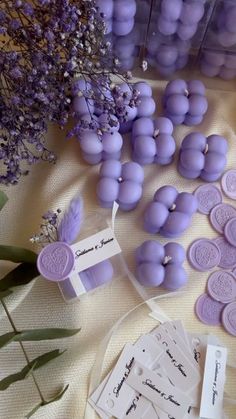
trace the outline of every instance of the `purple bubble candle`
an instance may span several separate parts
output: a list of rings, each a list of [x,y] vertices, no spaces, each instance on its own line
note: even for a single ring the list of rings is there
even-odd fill
[[[104,20],[106,27],[106,34],[113,33],[118,36],[123,36],[127,35],[132,31],[134,24],[134,17],[136,13],[136,0],[95,0],[102,19]]]
[[[118,159],[120,158],[123,141],[122,137],[117,131],[111,132],[98,133],[95,131],[88,130],[81,133],[79,140],[82,153],[84,160],[90,164],[97,164],[104,160],[113,159]]]
[[[190,225],[192,215],[197,211],[198,206],[198,202],[196,198],[193,194],[185,192],[180,193],[172,186],[164,186],[156,191],[153,201],[147,205],[144,215],[144,229],[148,232],[152,234],[158,233],[165,237],[172,238],[179,237]]]
[[[144,178],[144,173],[142,168],[138,163],[132,162],[127,162],[123,164],[115,160],[107,160],[101,165],[100,172],[100,178],[97,187],[97,195],[100,205],[105,208],[112,208],[114,201],[118,203],[121,209],[125,211],[130,211],[136,207],[142,195],[142,186]]]
[[[226,156],[228,149],[228,145],[227,141],[224,137],[217,135],[211,135],[207,137],[200,133],[195,132],[190,134],[185,137],[181,145],[179,156],[178,171],[184,177],[190,179],[195,179],[199,177],[208,182],[212,182],[218,180],[224,170],[226,163]]]
[[[160,117],[155,120],[143,117],[136,120],[133,125],[132,136],[132,159],[142,165],[154,163],[165,165],[171,163],[176,148],[175,141],[172,135],[173,131],[173,124],[168,118]]]
[[[193,80],[186,82],[180,79],[175,79],[177,80],[170,81],[167,85],[164,93],[163,102],[165,114],[172,121],[174,125],[178,125],[183,123],[186,125],[197,125],[201,123],[206,112],[208,107],[208,103],[205,94],[205,86],[201,81],[197,80]]]
[[[156,287],[160,285],[169,290],[176,290],[183,286],[187,281],[187,275],[182,265],[185,259],[185,250],[179,243],[168,243],[164,246],[158,242],[153,240],[149,240],[144,242],[136,251],[135,255],[136,261],[136,273],[138,281],[145,287]]]

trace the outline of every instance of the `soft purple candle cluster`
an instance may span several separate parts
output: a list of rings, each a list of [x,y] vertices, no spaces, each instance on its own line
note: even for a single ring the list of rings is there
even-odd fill
[[[235,26],[236,18],[236,7],[235,3],[225,1],[221,3],[217,13],[216,22],[216,30],[217,40],[220,45],[227,48],[232,46],[236,44],[236,24]],[[213,32],[213,36],[215,35]]]
[[[197,211],[198,203],[196,197],[190,193],[184,192],[179,193],[174,186],[164,186],[156,191],[153,201],[147,205],[144,215],[144,227],[146,231],[152,234],[158,233],[165,237],[172,238],[179,237],[190,225],[192,215]]]
[[[183,286],[187,281],[187,275],[182,265],[185,259],[185,251],[181,245],[177,243],[168,243],[164,246],[158,242],[153,240],[149,240],[144,242],[136,251],[135,255],[137,267],[136,268],[136,273],[138,281],[145,287],[156,287],[160,285],[169,290],[175,290]]]
[[[97,6],[102,18],[105,22],[106,26],[106,33],[108,34],[111,32],[118,36],[124,36],[128,34],[132,31],[134,24],[134,17],[136,13],[136,0],[96,0]]]
[[[206,112],[208,107],[208,103],[205,94],[205,86],[201,81],[197,80],[193,80],[186,82],[180,79],[176,79],[168,83],[167,87],[166,87],[163,99],[163,103],[165,111],[165,115],[170,119],[171,119],[174,125],[178,125],[183,123],[186,125],[197,125],[201,123],[204,115]]]
[[[165,165],[172,162],[176,147],[174,138],[173,137],[173,124],[168,118],[160,117],[153,120],[152,119],[143,117],[136,120],[133,125],[132,134],[132,159],[142,165],[154,163]]]
[[[189,52],[191,45],[189,41],[183,41],[175,37],[166,37],[154,32],[151,35],[148,40],[147,47],[147,57],[148,63],[158,70],[159,73],[163,76],[169,76],[179,70],[185,67],[188,61]]]
[[[201,72],[205,75],[209,77],[213,77],[218,76],[226,80],[230,80],[236,77],[236,56],[222,51],[221,52],[209,51],[205,51],[202,55],[200,64]]]
[[[188,40],[192,38],[196,33],[198,28],[198,24],[202,18],[204,14],[204,5],[205,1],[201,0],[193,0],[189,1],[185,0],[162,0],[161,3],[160,13],[158,18],[157,25],[159,32],[164,35],[170,35],[177,34],[181,40]]]
[[[123,164],[115,160],[108,160],[102,164],[100,170],[100,179],[97,186],[97,195],[100,205],[105,208],[112,208],[114,201],[118,203],[121,209],[125,211],[130,211],[136,207],[142,195],[142,186],[144,179],[144,173],[142,168],[138,163],[132,162],[128,162]]]
[[[217,135],[211,135],[207,137],[200,133],[196,132],[190,134],[185,137],[181,145],[178,168],[180,174],[189,179],[195,179],[199,177],[205,181],[214,182],[221,176],[226,164],[226,156],[228,149],[228,145],[226,140],[224,137]]]

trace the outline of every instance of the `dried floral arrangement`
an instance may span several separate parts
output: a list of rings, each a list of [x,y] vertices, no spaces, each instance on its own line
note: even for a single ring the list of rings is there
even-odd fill
[[[30,360],[23,342],[28,341],[36,341],[52,339],[60,339],[75,335],[80,329],[49,328],[25,330],[18,330],[14,322],[13,317],[8,310],[6,298],[18,287],[29,283],[40,275],[36,265],[37,254],[27,249],[12,246],[0,245],[0,260],[10,261],[19,265],[2,278],[0,280],[0,301],[13,330],[0,336],[0,349],[13,342],[18,342],[24,355],[26,362],[25,368],[0,380],[0,391],[4,391],[12,384],[25,379],[31,375],[40,399],[39,403],[25,416],[29,419],[41,407],[60,400],[68,389],[68,384],[51,399],[46,399],[41,390],[36,377],[35,371],[66,352],[56,349],[41,355],[32,360]],[[79,231],[82,217],[81,206],[81,201],[78,197],[75,202],[73,200],[68,210],[62,218],[59,227],[60,234],[66,239],[71,239]],[[41,233],[37,236],[40,240],[31,240],[43,244],[43,241],[50,242],[50,236],[57,232],[58,211],[57,213],[48,213],[43,217],[44,221],[41,227]],[[0,211],[7,202],[7,197],[4,193],[0,191]]]
[[[72,98],[77,95],[84,98],[88,105],[92,99],[94,105],[108,114],[117,115],[125,120],[125,107],[123,103],[127,104],[127,93],[122,92],[114,83],[113,76],[129,83],[132,74],[120,74],[118,60],[112,57],[110,53],[111,44],[104,38],[105,24],[94,0],[33,0],[29,2],[20,0],[2,0],[0,4],[0,166],[0,183],[8,185],[17,184],[22,175],[29,174],[29,166],[41,160],[55,162],[55,153],[49,150],[46,143],[45,136],[49,122],[55,123],[64,128],[73,112],[71,106]],[[90,122],[77,119],[75,129],[70,132],[69,137],[79,133],[80,129],[90,129],[107,130],[109,124],[113,124],[114,120],[103,122],[94,121],[92,114]],[[131,92],[128,96],[128,101],[132,107],[137,99],[137,93],[133,93],[130,85]],[[81,78],[85,86],[81,90]]]

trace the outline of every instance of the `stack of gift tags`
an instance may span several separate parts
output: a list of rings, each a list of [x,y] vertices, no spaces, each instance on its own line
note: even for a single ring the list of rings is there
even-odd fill
[[[227,349],[221,346],[216,337],[208,335],[197,336],[187,332],[180,321],[173,321],[162,324],[149,333],[140,337],[135,344],[126,344],[114,368],[105,378],[89,399],[89,403],[103,419],[115,418],[144,419],[190,419],[202,417],[220,419],[224,419],[223,400],[227,354]]]

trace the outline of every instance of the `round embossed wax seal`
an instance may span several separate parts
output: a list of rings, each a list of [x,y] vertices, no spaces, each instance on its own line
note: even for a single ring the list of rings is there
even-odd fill
[[[208,325],[212,325],[216,326],[221,324],[221,317],[222,311],[225,306],[223,303],[216,301],[206,294],[202,294],[197,300],[195,306],[195,312],[200,321]]]
[[[221,180],[221,183],[222,189],[227,197],[231,198],[236,200],[236,170],[234,169],[227,171],[223,176]]]
[[[235,300],[236,296],[236,280],[233,274],[229,272],[221,270],[214,272],[210,275],[210,276],[207,283],[207,289],[208,293],[214,300],[219,301],[223,303],[229,303]]]
[[[74,254],[70,246],[63,242],[54,242],[44,247],[38,256],[37,263],[37,267],[41,275],[45,278],[52,281],[58,282],[63,280],[67,278],[70,274],[73,269],[74,265]]]
[[[224,327],[227,332],[234,336],[236,336],[236,301],[234,301],[226,306],[223,311],[222,314],[222,322]]]
[[[219,264],[220,258],[220,252],[217,244],[210,240],[206,239],[198,239],[192,243],[188,250],[188,259],[190,263],[196,270],[203,271],[207,271],[213,268]]]
[[[203,214],[207,215],[210,213],[211,209],[215,207],[218,204],[222,202],[222,196],[220,190],[215,186],[211,184],[206,184],[198,187],[194,192],[195,197],[197,198],[198,204],[198,211]]]
[[[236,217],[231,219],[226,223],[224,230],[224,235],[226,239],[232,246],[236,247]]]
[[[236,267],[236,248],[229,243],[223,236],[215,238],[214,242],[218,247],[220,251],[220,261],[218,265],[220,268],[227,269],[232,269]]]
[[[224,228],[227,222],[232,218],[236,217],[236,208],[228,204],[227,204],[222,203],[217,205],[211,210],[210,215],[210,221],[214,229],[218,232],[222,234],[224,230]]]

